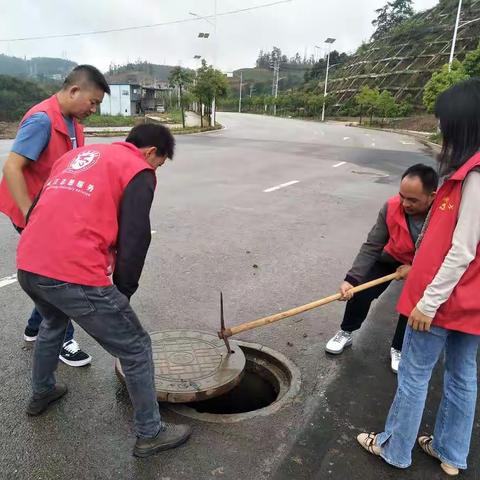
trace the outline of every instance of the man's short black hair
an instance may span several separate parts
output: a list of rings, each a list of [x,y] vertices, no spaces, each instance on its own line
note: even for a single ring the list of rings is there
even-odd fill
[[[132,129],[125,141],[131,143],[139,148],[150,147],[157,147],[157,156],[162,156],[166,155],[169,159],[173,159],[175,144],[175,140],[169,128],[165,127],[164,125],[154,124],[141,124]]]
[[[108,94],[110,94],[110,88],[104,76],[96,67],[89,65],[79,65],[73,69],[65,79],[63,85],[63,89],[67,89],[73,85],[78,85],[83,82],[91,84]]]
[[[406,176],[413,177],[419,177],[424,187],[424,191],[430,194],[431,193],[437,190],[438,187],[439,177],[436,171],[431,167],[424,164],[415,164],[407,169],[402,176],[402,181]]]

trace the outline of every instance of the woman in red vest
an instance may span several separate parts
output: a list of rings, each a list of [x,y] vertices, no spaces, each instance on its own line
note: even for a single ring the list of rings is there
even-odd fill
[[[480,79],[471,79],[454,86],[440,95],[436,104],[436,113],[443,137],[443,146],[440,158],[440,174],[444,176],[444,181],[433,204],[419,248],[398,304],[399,312],[409,317],[398,375],[398,387],[383,433],[362,433],[357,438],[360,444],[371,453],[380,456],[388,463],[400,468],[407,468],[411,463],[411,452],[414,447],[424,409],[431,373],[441,354],[445,352],[443,394],[432,435],[418,437],[418,443],[427,454],[439,460],[443,471],[450,475],[457,475],[460,469],[466,469],[475,412],[477,393],[477,352],[480,335],[480,246]]]

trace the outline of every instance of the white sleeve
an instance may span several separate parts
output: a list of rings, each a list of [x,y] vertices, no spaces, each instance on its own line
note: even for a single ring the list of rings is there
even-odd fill
[[[422,299],[418,302],[417,307],[423,314],[433,318],[442,304],[446,302],[468,267],[475,257],[480,238],[480,172],[472,171],[465,179],[462,190],[462,195],[457,224],[453,236],[452,245],[435,277],[425,290]]]

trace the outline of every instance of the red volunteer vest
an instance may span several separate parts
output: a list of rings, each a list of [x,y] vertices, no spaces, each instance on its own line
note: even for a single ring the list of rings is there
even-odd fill
[[[90,286],[103,286],[112,285],[109,276],[114,260],[118,230],[118,221],[120,205],[124,190],[132,178],[141,171],[148,170],[154,171],[134,145],[122,141],[111,145],[90,145],[69,152],[61,157],[55,164],[26,227],[21,236],[17,252],[17,267],[23,270],[67,282]]]
[[[409,274],[402,292],[397,308],[400,313],[408,316],[421,298],[425,290],[435,277],[452,245],[453,234],[457,224],[458,216],[462,193],[462,185],[465,178],[470,171],[476,167],[480,166],[480,154],[476,154],[458,170],[442,185],[432,206],[432,213],[425,235],[417,252],[413,266]],[[473,334],[480,335],[480,302],[478,295],[480,288],[480,245],[475,258],[471,263],[448,299],[439,309],[433,320],[433,325],[448,329]]]
[[[404,210],[401,203],[400,197],[398,195],[389,199],[387,203],[387,214],[386,221],[389,234],[389,240],[387,244],[384,248],[385,251],[398,261],[404,264],[411,264],[415,253],[415,246],[406,219]]]
[[[39,112],[43,112],[47,114],[51,122],[51,131],[49,143],[38,159],[29,163],[28,167],[23,170],[24,175],[29,195],[32,200],[38,195],[50,174],[53,165],[56,160],[64,154],[72,149],[72,145],[69,133],[60,109],[60,106],[56,95],[54,95],[33,107],[26,113],[21,122],[20,125],[29,117],[34,114]],[[25,225],[25,220],[22,214],[12,197],[4,179],[1,180],[0,187],[0,211],[7,215],[16,226],[23,228]],[[80,147],[84,145],[84,140],[83,127],[74,119],[74,123],[77,142],[77,146]]]

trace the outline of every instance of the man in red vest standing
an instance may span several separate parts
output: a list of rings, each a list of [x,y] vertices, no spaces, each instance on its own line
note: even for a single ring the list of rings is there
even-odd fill
[[[415,245],[435,196],[435,192],[438,186],[438,176],[434,169],[420,163],[407,169],[402,176],[399,194],[389,199],[380,211],[376,223],[370,232],[366,241],[362,246],[352,266],[340,288],[344,300],[348,300],[341,328],[326,344],[326,352],[333,354],[339,354],[353,342],[352,332],[359,329],[368,314],[372,301],[380,296],[387,289],[389,282],[359,293],[354,296],[350,291],[354,286],[389,274],[399,270],[403,277],[407,275],[415,253]],[[391,368],[394,373],[398,371],[404,334],[408,318],[400,314],[391,348]]]
[[[54,374],[69,319],[74,320],[107,351],[120,360],[133,406],[137,439],[133,455],[144,457],[175,447],[186,441],[191,433],[188,426],[167,424],[161,421],[156,395],[151,340],[130,305],[129,298],[136,291],[151,237],[149,215],[156,183],[155,170],[173,155],[175,142],[169,129],[161,125],[143,124],[134,128],[124,142],[86,146],[66,154],[56,162],[37,202],[32,210],[20,240],[17,253],[18,278],[21,286],[34,301],[43,318],[35,347],[32,378],[33,396],[27,408],[28,415],[39,415],[68,391],[65,385],[56,383]]]
[[[54,162],[62,155],[70,150],[84,145],[83,127],[78,122],[95,112],[105,93],[111,93],[103,74],[94,67],[89,65],[79,65],[64,80],[63,88],[56,94],[31,108],[22,119],[11,151],[3,169],[3,178],[0,184],[0,211],[9,217],[17,231],[21,232],[25,226],[25,219],[34,199],[39,193],[49,175]],[[76,367],[91,363],[91,357],[80,349],[77,342],[73,339],[74,329],[70,322],[59,358],[68,365]],[[37,310],[34,308],[24,333],[24,339],[29,342],[35,342],[42,319]],[[41,250],[36,251],[41,255]]]

